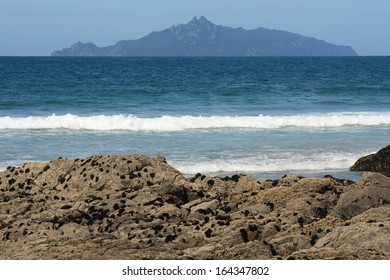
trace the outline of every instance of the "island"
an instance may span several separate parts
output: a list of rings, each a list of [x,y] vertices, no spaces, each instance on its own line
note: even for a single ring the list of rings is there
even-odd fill
[[[237,57],[270,56],[357,56],[357,53],[349,46],[345,46],[335,45],[321,40],[284,31],[261,28],[250,30],[239,28],[226,27],[221,25],[216,25],[203,16],[199,18],[195,17],[186,24],[175,25],[170,28],[160,31],[151,33],[137,40],[126,40],[120,41],[111,46],[99,47],[92,43],[83,43],[79,42],[74,44],[70,47],[52,52],[52,56],[123,56],[140,57],[147,56],[156,57],[160,56],[209,57]]]

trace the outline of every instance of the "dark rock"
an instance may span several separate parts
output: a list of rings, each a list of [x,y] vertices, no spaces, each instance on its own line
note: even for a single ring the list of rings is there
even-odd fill
[[[297,221],[300,225],[302,227],[303,227],[304,221],[305,220],[301,217],[299,217]]]
[[[211,179],[207,181],[208,186],[211,187],[214,185],[215,181]]]
[[[256,225],[250,224],[249,226],[249,230],[253,232],[258,230],[258,226]]]
[[[321,208],[322,207],[317,207],[314,211],[317,217],[321,218],[321,219],[326,217],[328,213],[327,209],[325,208],[327,207]]]
[[[8,184],[11,186],[12,185],[17,181],[13,178],[12,177],[9,181],[8,179]]]
[[[207,229],[205,232],[206,237],[209,238],[211,237],[212,231],[211,229]]]
[[[235,182],[238,182],[240,178],[240,176],[236,174],[234,175],[232,175],[231,180]]]
[[[246,229],[242,228],[241,230],[240,228],[240,234],[242,238],[245,243],[249,242],[248,233]]]
[[[356,183],[357,182],[355,182],[351,180],[345,179],[339,179],[334,177],[330,175],[325,175],[324,178],[329,178],[337,182],[338,183],[339,183],[346,186]]]
[[[169,235],[165,238],[165,242],[167,243],[171,242],[175,240],[177,236],[175,235]]]
[[[165,227],[163,225],[156,225],[151,228],[156,231],[160,231]]]
[[[268,206],[272,212],[274,209],[274,203],[273,203],[269,201],[266,203],[266,206]]]
[[[368,155],[363,157],[359,158],[356,162],[351,168],[350,166],[350,171],[364,171],[377,172],[389,177],[390,175],[390,145],[378,151],[377,153]]]

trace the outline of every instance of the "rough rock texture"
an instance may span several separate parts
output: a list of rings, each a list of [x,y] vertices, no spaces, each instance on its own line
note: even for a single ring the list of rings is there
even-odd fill
[[[389,177],[390,177],[390,145],[380,150],[375,154],[371,154],[363,157],[357,160],[355,164],[349,169],[352,171],[364,171],[377,172]]]
[[[368,173],[357,183],[328,176],[322,179],[289,175],[277,180],[259,180],[243,175],[221,178],[210,177],[199,174],[189,180],[165,162],[163,157],[151,158],[141,155],[122,156],[96,156],[80,160],[56,159],[49,163],[28,163],[21,167],[11,167],[0,173],[0,259],[390,259],[390,178],[376,173]]]

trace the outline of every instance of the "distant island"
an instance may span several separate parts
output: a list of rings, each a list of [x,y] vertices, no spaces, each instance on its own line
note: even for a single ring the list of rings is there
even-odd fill
[[[170,28],[157,32],[153,32],[148,35],[136,40],[126,40],[120,41],[111,46],[103,47],[99,47],[92,43],[76,43],[71,46],[60,51],[54,51],[51,56],[228,56],[338,56],[357,56],[357,53],[349,46],[335,45],[321,40],[284,31],[261,28],[250,30],[246,30],[240,27],[234,28],[217,25],[211,22],[203,16],[199,18],[195,17],[186,24],[175,25]]]

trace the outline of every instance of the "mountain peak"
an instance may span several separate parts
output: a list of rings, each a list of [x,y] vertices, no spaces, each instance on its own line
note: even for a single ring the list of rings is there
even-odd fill
[[[214,26],[216,24],[214,24],[210,21],[204,16],[202,16],[198,19],[196,16],[187,24],[200,25]]]

